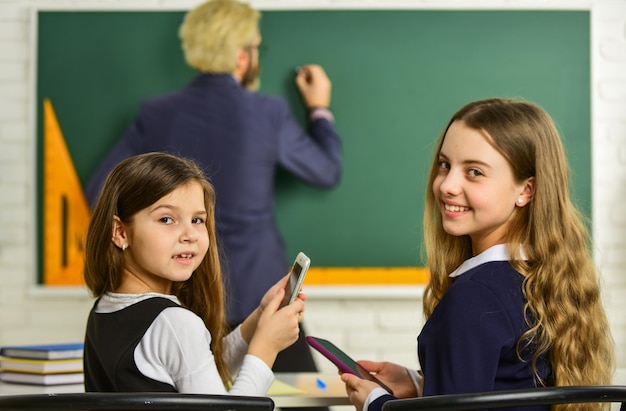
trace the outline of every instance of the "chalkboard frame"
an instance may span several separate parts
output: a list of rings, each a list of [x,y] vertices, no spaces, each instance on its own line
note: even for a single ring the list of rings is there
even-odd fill
[[[287,176],[279,175],[280,183],[277,197],[279,220],[291,253],[306,249],[308,254],[322,257],[317,259],[322,266],[356,267],[365,266],[399,267],[424,265],[420,253],[421,207],[420,198],[424,188],[420,187],[427,165],[423,160],[420,164],[406,164],[406,174],[416,175],[411,181],[415,184],[412,194],[403,196],[401,201],[413,204],[402,211],[408,222],[405,227],[390,225],[391,229],[375,242],[371,239],[376,237],[375,231],[370,238],[361,232],[355,234],[343,231],[341,225],[332,220],[333,231],[328,231],[324,223],[324,210],[328,210],[334,198],[341,196],[346,184],[354,173],[344,175],[344,184],[335,192],[320,192],[305,186]],[[552,114],[560,128],[565,129],[564,136],[572,164],[575,195],[584,213],[591,216],[590,117],[590,45],[585,44],[587,68],[582,75],[586,79],[578,88],[583,98],[562,95],[561,100],[581,101],[585,108],[577,111],[575,127],[564,123],[566,108],[559,107],[552,102],[532,97],[534,93],[510,93],[506,96],[526,98],[542,105]],[[358,155],[358,132],[351,129],[345,122],[354,114],[345,110],[349,96],[354,96],[358,88],[353,83],[347,88],[340,80],[346,73],[323,62],[324,58],[318,57],[329,72],[334,84],[333,110],[337,118],[338,128],[344,137],[346,162]],[[273,14],[288,13],[292,15],[306,13],[307,17],[322,13],[386,13],[390,12],[433,13],[513,13],[519,14],[552,13],[561,14],[572,13],[584,13],[587,21],[582,37],[590,38],[589,10],[523,10],[519,11],[499,10],[384,10],[264,10],[262,24]],[[296,115],[304,122],[304,111],[299,104],[298,97],[291,83],[290,70],[293,65],[275,65],[270,61],[264,61],[262,76],[262,92],[281,94],[290,102]],[[428,135],[434,139],[451,113],[469,100],[464,95],[446,102],[435,101],[439,105],[437,119],[428,127]],[[342,238],[344,242],[342,246],[334,247],[331,258],[321,256],[327,251],[308,241],[294,241],[295,233],[308,233],[310,237]],[[381,251],[380,245],[393,240],[397,231],[403,229],[400,257],[393,255],[383,261],[372,261],[372,257]],[[37,109],[37,180],[41,182],[41,101],[43,94],[39,80],[36,95]],[[572,133],[566,131],[574,127],[588,139],[582,139],[582,146],[572,149],[567,144]],[[124,120],[118,120],[119,131],[130,122],[140,100],[136,100],[130,109],[128,105]],[[374,201],[379,209],[386,207],[390,202],[390,196],[381,195],[376,198],[370,197],[366,201]],[[270,45],[270,55],[277,49],[274,36],[262,27],[265,42]],[[150,89],[142,93],[145,98],[174,88],[174,84],[170,83],[159,89]],[[128,13],[145,11],[86,9],[72,12],[89,13],[123,12]],[[41,233],[41,183],[37,188],[38,208],[38,233]],[[343,261],[348,242],[358,249],[350,259]],[[423,145],[420,159],[430,159],[431,145]],[[63,107],[54,106],[58,110],[62,129],[66,118]],[[36,79],[40,79],[40,56],[37,52]],[[148,12],[183,13],[182,10],[159,10],[148,10]],[[420,115],[408,110],[397,113],[406,117]],[[357,207],[363,207],[365,197],[353,199]],[[344,208],[342,217],[352,217],[353,211]],[[300,48],[305,49],[315,43],[305,42],[300,40]],[[305,219],[300,217],[303,209],[311,210]],[[364,216],[357,224],[372,224]],[[305,58],[297,52],[292,54],[294,60]],[[187,68],[177,68],[176,76],[184,73]],[[88,156],[85,160],[94,168],[94,160]],[[59,11],[39,9],[38,14]],[[475,98],[481,98],[491,96],[484,94]],[[364,47],[355,43],[352,48]],[[367,48],[360,53],[367,54]],[[309,58],[317,57],[312,53]]]

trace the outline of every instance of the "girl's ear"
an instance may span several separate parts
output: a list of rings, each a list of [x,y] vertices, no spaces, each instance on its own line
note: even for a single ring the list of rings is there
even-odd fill
[[[534,196],[535,188],[535,177],[530,177],[525,183],[517,201],[516,206],[522,207],[526,205],[531,202]]]
[[[127,249],[128,243],[128,237],[126,229],[124,225],[118,216],[113,216],[112,233],[112,242],[119,248],[123,250]]]

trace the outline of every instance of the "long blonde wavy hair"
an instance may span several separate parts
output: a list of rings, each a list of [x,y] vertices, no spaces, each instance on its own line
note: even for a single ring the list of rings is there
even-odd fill
[[[610,384],[613,370],[613,343],[607,318],[601,302],[598,274],[591,255],[590,240],[585,219],[572,203],[569,190],[569,170],[563,145],[553,121],[543,109],[531,103],[509,99],[488,99],[469,103],[453,115],[438,141],[428,180],[424,218],[424,245],[431,277],[425,292],[423,306],[426,319],[430,316],[453,280],[447,275],[473,254],[469,236],[454,237],[444,231],[432,187],[438,171],[438,156],[447,130],[454,121],[463,121],[465,125],[473,129],[487,132],[495,149],[507,159],[518,182],[531,177],[535,178],[534,198],[527,206],[519,209],[514,218],[507,240],[511,264],[524,276],[523,293],[526,301],[525,312],[529,327],[518,342],[518,352],[529,343],[536,348],[532,359],[533,369],[539,356],[547,354],[552,366],[554,385],[559,386]],[[600,406],[570,404],[556,409],[588,409]],[[520,244],[526,253],[526,262],[520,257]]]
[[[224,358],[223,338],[227,332],[224,303],[224,293],[214,217],[215,193],[213,187],[206,178],[201,169],[192,161],[164,153],[153,152],[134,156],[120,162],[108,175],[91,217],[87,232],[84,271],[85,282],[93,296],[99,297],[108,292],[115,292],[120,285],[124,266],[123,252],[111,240],[115,215],[124,223],[131,226],[136,213],[148,207],[179,187],[195,181],[202,186],[204,194],[204,203],[207,213],[206,224],[210,245],[204,260],[187,281],[173,283],[172,294],[176,295],[182,305],[200,316],[211,335],[211,348],[223,383],[228,386],[232,379]]]

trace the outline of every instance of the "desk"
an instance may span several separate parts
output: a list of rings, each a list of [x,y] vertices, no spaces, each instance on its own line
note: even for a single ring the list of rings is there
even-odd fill
[[[295,387],[302,391],[302,393],[285,395],[271,395],[276,408],[295,407],[310,407],[347,405],[351,405],[346,394],[345,386],[338,374],[302,373],[276,373],[276,379]],[[324,383],[325,388],[318,387],[318,380]]]
[[[345,391],[345,387],[338,374],[304,373],[276,373],[276,379],[297,388],[303,393],[280,395],[271,395],[276,408],[295,407],[306,407],[350,405]],[[0,382],[0,395],[44,394],[51,393],[69,393],[84,392],[83,384],[71,385],[42,386],[4,383]],[[318,379],[327,386],[323,389],[318,386]]]

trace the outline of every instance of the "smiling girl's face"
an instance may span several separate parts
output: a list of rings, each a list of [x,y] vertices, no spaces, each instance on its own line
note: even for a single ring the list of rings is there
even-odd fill
[[[133,283],[144,283],[146,289],[139,290],[133,289],[132,292],[152,292],[169,293],[173,282],[186,281],[200,264],[208,250],[209,240],[206,224],[207,213],[204,202],[204,194],[202,186],[195,181],[179,187],[150,206],[136,213],[128,226],[117,220],[114,224],[114,241],[116,235],[121,236],[118,240],[129,247],[124,252],[124,277],[133,277]]]
[[[515,182],[510,164],[487,140],[491,138],[486,132],[469,128],[461,121],[454,121],[447,130],[439,155],[437,175],[433,182],[432,189],[440,211],[444,230],[449,234],[456,236],[470,235],[474,256],[494,245],[506,242],[509,225],[517,208],[525,205],[527,201],[525,194],[525,182]]]

